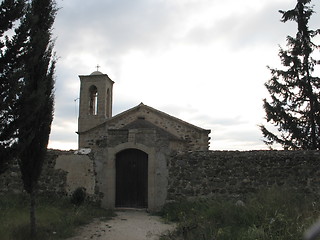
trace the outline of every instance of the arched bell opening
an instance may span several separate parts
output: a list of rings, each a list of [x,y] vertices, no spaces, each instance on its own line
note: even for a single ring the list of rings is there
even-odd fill
[[[98,113],[98,90],[96,86],[92,85],[89,89],[89,115],[97,115]]]

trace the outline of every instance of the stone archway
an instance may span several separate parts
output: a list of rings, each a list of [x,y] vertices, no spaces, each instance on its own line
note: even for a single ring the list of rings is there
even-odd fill
[[[115,206],[118,207],[141,208],[148,208],[148,154],[140,150],[131,148],[132,149],[126,149],[116,154],[116,195]]]
[[[147,171],[147,179],[148,177],[147,186],[147,208],[152,211],[158,208],[155,204],[155,188],[156,190],[155,181],[155,158],[156,160],[155,148],[146,146],[141,144],[135,143],[126,142],[118,145],[114,147],[107,147],[106,161],[105,168],[101,171],[105,174],[101,176],[101,181],[104,182],[100,186],[103,191],[104,196],[102,200],[102,206],[108,208],[112,208],[116,207],[116,173],[116,169],[117,155],[122,152],[128,149],[132,149],[139,150],[147,154],[148,160]]]

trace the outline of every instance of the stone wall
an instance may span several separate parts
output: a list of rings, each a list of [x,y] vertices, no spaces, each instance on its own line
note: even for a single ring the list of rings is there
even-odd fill
[[[91,199],[96,201],[100,199],[99,190],[96,186],[95,179],[93,155],[91,154],[77,154],[73,151],[48,150],[47,156],[45,160],[40,178],[38,182],[38,188],[40,193],[44,192],[47,193],[54,193],[62,196],[71,195],[76,188],[81,187],[85,187],[87,193]],[[24,191],[18,164],[15,160],[4,174],[0,175],[0,193],[4,194],[9,192],[20,193]]]
[[[168,163],[169,169],[169,179],[168,196],[167,200],[174,200],[180,198],[186,198],[198,196],[205,196],[226,195],[235,197],[275,185],[284,185],[295,188],[307,193],[311,193],[320,194],[320,152],[314,151],[248,151],[244,152],[234,151],[207,151],[203,152],[191,152],[183,154],[177,154],[173,156]]]
[[[57,157],[62,154],[69,154],[69,152],[65,152],[56,150],[52,151],[48,151],[46,159],[44,162],[43,169],[38,183],[39,185],[39,192],[47,192],[52,193],[52,192],[56,193],[60,195],[67,195],[66,188],[66,182],[67,172],[61,169],[55,169],[56,161]],[[10,192],[16,193],[20,193],[24,191],[21,176],[20,170],[17,161],[13,161],[8,170],[4,174],[0,175],[0,193],[4,194]]]
[[[168,201],[183,198],[202,196],[206,197],[210,196],[223,195],[238,197],[244,194],[275,185],[284,185],[301,190],[302,192],[320,195],[320,151],[247,151],[243,152],[237,151],[204,151],[175,154],[168,158],[159,151],[150,151],[149,159],[154,166],[149,172],[155,188],[150,188],[155,200],[163,202],[158,196],[164,196]],[[94,200],[103,200],[105,191],[104,186],[111,172],[103,170],[106,175],[99,173],[103,168],[105,159],[98,151],[94,153],[76,154],[72,151],[49,150],[39,182],[39,192],[52,192],[62,195],[70,195],[77,187],[84,186]],[[5,174],[0,175],[0,194],[11,192],[19,193],[23,191],[20,173],[18,165],[14,163]],[[157,193],[159,186],[163,186],[169,192]],[[161,203],[152,203],[158,206]],[[169,180],[161,182],[164,178]],[[147,149],[142,149],[147,153]]]
[[[54,167],[57,170],[61,170],[67,173],[65,181],[66,182],[65,187],[66,192],[70,195],[79,187],[82,187],[86,189],[86,193],[93,196],[96,192],[95,174],[94,169],[94,162],[92,154],[74,154],[72,151],[71,154],[60,154],[56,159],[56,163]]]

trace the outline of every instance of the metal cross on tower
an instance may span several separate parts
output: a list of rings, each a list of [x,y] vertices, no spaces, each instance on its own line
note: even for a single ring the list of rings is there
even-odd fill
[[[97,64],[96,69],[97,67],[97,71],[99,71],[100,66]]]

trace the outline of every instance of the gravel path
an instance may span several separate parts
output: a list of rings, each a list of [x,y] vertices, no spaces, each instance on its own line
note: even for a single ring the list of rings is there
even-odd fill
[[[71,240],[85,240],[83,239],[94,240],[157,240],[161,234],[174,229],[175,225],[173,224],[166,224],[161,221],[160,217],[155,216],[151,216],[144,211],[127,210],[125,211],[119,211],[115,213],[118,215],[111,220],[107,221],[100,221],[96,220],[88,225],[81,227],[77,236],[68,239]]]

